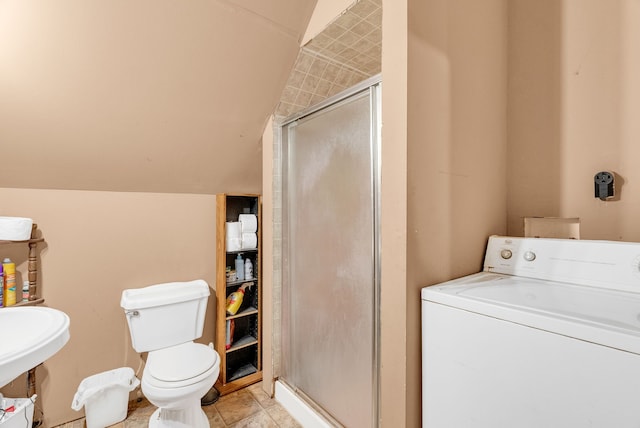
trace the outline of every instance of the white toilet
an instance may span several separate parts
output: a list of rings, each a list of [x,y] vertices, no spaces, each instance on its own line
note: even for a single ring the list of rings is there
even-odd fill
[[[142,391],[146,398],[158,408],[150,418],[149,427],[196,428],[209,426],[208,420],[201,407],[200,400],[211,388],[219,375],[220,357],[211,345],[196,344],[192,341],[202,336],[209,290],[207,283],[202,280],[161,284],[137,289],[123,290],[120,306],[125,310],[131,336],[133,348],[139,353],[149,352],[141,381]]]

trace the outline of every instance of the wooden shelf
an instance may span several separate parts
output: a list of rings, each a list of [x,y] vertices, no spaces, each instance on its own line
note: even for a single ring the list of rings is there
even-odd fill
[[[258,314],[258,309],[254,307],[249,307],[239,312],[234,315],[230,315],[226,316],[226,320],[236,319],[239,318],[251,315]]]
[[[33,239],[19,241],[7,240],[0,240],[0,245],[11,244],[24,244],[35,243],[44,242],[44,238],[31,238]]]
[[[246,283],[255,283],[258,281],[254,278],[251,278],[253,279],[238,281],[226,282],[226,286],[228,287],[245,284]]]
[[[45,299],[43,298],[38,298],[38,299],[26,301],[22,301],[18,302],[14,305],[8,307],[32,306],[38,305],[44,303]]]
[[[233,345],[227,350],[226,351],[227,354],[256,344],[258,343],[258,339],[250,335],[246,335],[233,343]]]
[[[243,253],[250,252],[257,252],[258,250],[258,248],[255,248],[251,249],[244,249],[233,251],[226,251],[226,253],[230,255],[233,254]]]
[[[262,380],[261,350],[261,195],[241,194],[219,194],[216,198],[216,293],[217,308],[215,348],[220,356],[220,374],[215,386],[222,396]],[[257,232],[258,243],[257,248],[226,251],[226,222],[237,222],[239,215],[244,213],[256,214],[258,227]],[[235,268],[235,259],[240,252],[244,259],[251,259],[254,271],[254,278],[227,282],[226,273],[227,267]],[[229,316],[226,311],[226,300],[228,295],[244,284],[252,284],[247,289],[239,313]],[[226,350],[227,336],[226,327],[229,322],[234,322],[232,346]]]

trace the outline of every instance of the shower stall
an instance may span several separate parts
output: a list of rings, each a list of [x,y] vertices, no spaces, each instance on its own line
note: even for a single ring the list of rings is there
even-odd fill
[[[280,359],[277,375],[281,386],[334,426],[361,427],[378,425],[379,367],[379,223],[380,76],[376,76],[320,104],[286,120],[279,125],[282,171],[281,183],[282,199],[282,278],[279,298],[281,322],[278,346]]]

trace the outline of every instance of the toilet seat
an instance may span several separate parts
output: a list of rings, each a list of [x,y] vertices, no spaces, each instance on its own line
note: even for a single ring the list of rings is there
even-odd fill
[[[197,383],[208,377],[213,370],[217,370],[219,365],[219,355],[209,346],[190,342],[150,352],[147,359],[147,363],[143,375],[144,380],[149,384],[157,388],[179,388]]]

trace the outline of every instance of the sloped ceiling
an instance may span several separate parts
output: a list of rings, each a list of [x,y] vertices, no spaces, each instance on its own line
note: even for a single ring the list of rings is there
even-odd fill
[[[187,2],[166,0],[47,0],[0,0],[0,187],[192,193],[259,192],[261,183],[261,137],[265,124],[277,104],[299,50],[300,41],[317,0],[196,0]]]

